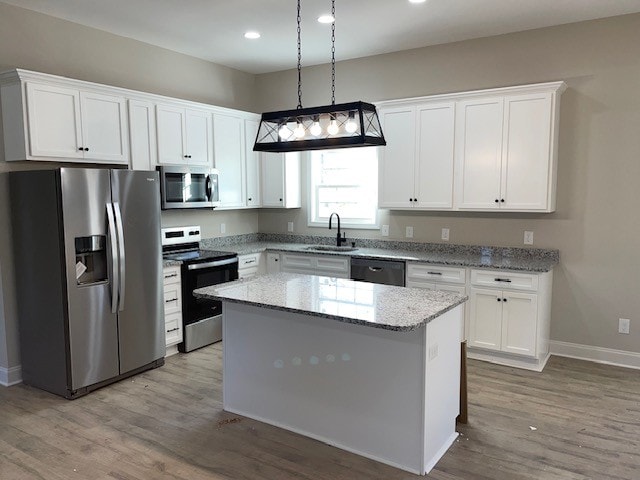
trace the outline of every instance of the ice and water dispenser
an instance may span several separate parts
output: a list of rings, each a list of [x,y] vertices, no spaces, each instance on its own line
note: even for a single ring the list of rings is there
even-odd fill
[[[99,283],[106,282],[108,278],[107,269],[107,252],[106,248],[107,244],[105,235],[92,235],[94,236],[79,237],[75,237],[76,268],[76,276],[77,284],[81,286]]]

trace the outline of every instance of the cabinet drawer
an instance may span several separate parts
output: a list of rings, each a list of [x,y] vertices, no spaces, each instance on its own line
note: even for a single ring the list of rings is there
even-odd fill
[[[165,315],[176,313],[181,313],[181,288],[180,284],[172,284],[164,287],[164,307]]]
[[[299,268],[310,269],[314,268],[313,256],[284,254],[282,257],[282,261],[283,267],[288,267]]]
[[[258,267],[260,263],[260,253],[256,253],[254,254],[240,255],[238,258],[238,268],[241,269],[253,267]]]
[[[406,275],[407,281],[427,281],[439,283],[441,282],[446,283],[465,284],[466,280],[466,269],[463,268],[436,266],[426,264],[408,263],[407,264],[407,273]]]
[[[471,270],[471,284],[477,286],[494,287],[504,289],[512,289],[534,291],[538,290],[539,275],[534,274],[518,273],[497,271]]]
[[[348,274],[349,272],[350,262],[349,258],[337,258],[328,256],[316,257],[316,267],[319,273],[321,272],[336,273],[341,273]]]
[[[258,268],[256,265],[255,267],[251,267],[239,269],[238,272],[239,278],[242,279],[250,278],[257,275],[258,273]]]
[[[179,312],[171,314],[165,316],[165,324],[166,346],[174,345],[181,342],[183,338],[182,327],[182,317]]]
[[[163,272],[163,281],[164,285],[168,285],[177,283],[179,284],[181,280],[180,267],[178,266],[172,266],[170,267],[164,267]]]

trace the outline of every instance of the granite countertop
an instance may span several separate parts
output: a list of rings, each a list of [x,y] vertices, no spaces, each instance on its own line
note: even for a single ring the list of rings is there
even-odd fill
[[[558,262],[558,256],[546,254],[554,251],[501,248],[449,245],[445,248],[429,250],[430,244],[424,244],[424,250],[410,250],[403,247],[402,242],[395,242],[399,248],[385,248],[357,247],[352,251],[337,252],[309,249],[310,245],[305,243],[295,243],[264,241],[232,244],[216,246],[217,250],[235,252],[241,255],[266,251],[346,256],[350,257],[389,260],[411,261],[431,264],[478,268],[533,272],[549,272]]]
[[[448,292],[390,286],[328,277],[282,273],[264,275],[194,290],[195,297],[208,298],[290,312],[299,313],[350,323],[396,331],[411,331],[425,325],[430,321],[466,301],[468,297]]]

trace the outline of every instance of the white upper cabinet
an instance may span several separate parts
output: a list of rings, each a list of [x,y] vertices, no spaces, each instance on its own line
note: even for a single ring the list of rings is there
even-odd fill
[[[261,198],[261,171],[260,152],[254,152],[253,149],[258,131],[259,121],[255,120],[245,120],[245,149],[246,171],[246,197],[247,206],[251,208],[259,207],[262,205]]]
[[[130,152],[130,168],[134,170],[153,170],[157,162],[156,158],[157,150],[155,117],[154,112],[154,107],[153,102],[137,100],[129,100]]]
[[[126,101],[124,97],[83,90],[72,86],[48,84],[29,80],[23,82],[13,77],[13,83],[2,84],[2,111],[4,130],[6,160],[43,160],[91,162],[125,164],[129,163],[128,140],[128,128],[126,114]]]
[[[219,172],[219,187],[221,207],[245,207],[245,178],[244,123],[242,118],[215,113],[214,118],[214,163]]]
[[[549,212],[555,211],[559,96],[567,86],[562,82],[547,83],[382,102],[379,110],[387,145],[380,148],[379,191],[379,207],[395,209]]]
[[[454,129],[454,102],[447,102],[381,109],[380,113],[387,146],[380,149],[379,187],[379,206],[385,208],[452,209]]]
[[[300,156],[298,152],[292,152],[290,153],[264,153],[262,157],[262,206],[272,208],[301,208],[300,169]]]
[[[185,108],[177,105],[157,104],[156,109],[157,136],[158,142],[158,163],[165,165],[192,165],[213,166],[212,134],[211,114],[209,111]]]
[[[502,97],[476,99],[458,102],[457,109],[456,143],[458,180],[456,187],[456,205],[462,209],[475,209],[490,210],[500,208],[500,190],[502,151],[502,141],[504,101]]]

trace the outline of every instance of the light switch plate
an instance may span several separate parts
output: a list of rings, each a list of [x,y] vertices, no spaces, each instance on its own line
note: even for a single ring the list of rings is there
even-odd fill
[[[442,228],[441,235],[441,239],[447,241],[449,240],[449,235],[450,231],[449,228]]]
[[[220,226],[220,233],[222,234],[226,233],[226,225],[225,223],[221,223]]]
[[[294,223],[292,222],[288,222],[288,227],[287,225],[288,232],[293,232],[294,230]]]
[[[381,230],[381,236],[389,236],[389,225],[382,225]]]
[[[630,332],[630,319],[620,318],[619,319],[619,327],[618,332],[622,334],[629,334]]]
[[[406,229],[406,238],[413,238],[414,235],[413,226],[407,226]]]
[[[533,245],[534,241],[533,240],[533,236],[534,232],[532,231],[525,231],[524,234],[524,244],[527,245]]]

